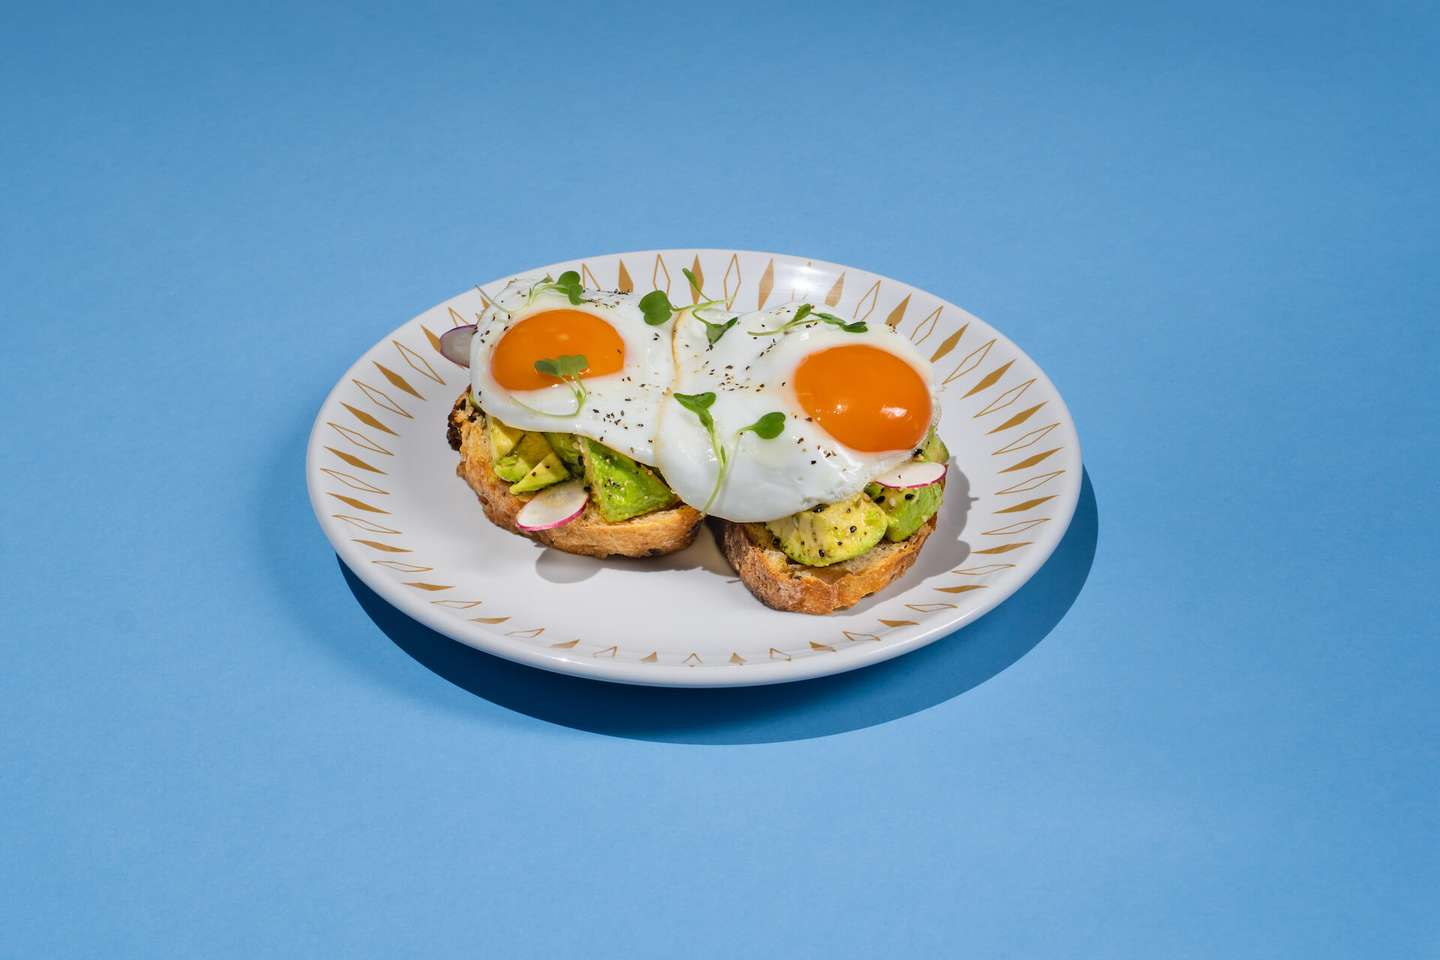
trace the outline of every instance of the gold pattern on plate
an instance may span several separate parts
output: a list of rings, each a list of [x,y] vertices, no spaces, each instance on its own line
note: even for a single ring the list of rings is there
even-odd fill
[[[446,585],[438,584],[422,581],[408,581],[403,583],[414,588],[426,591],[435,592],[453,589],[453,585]]]
[[[351,488],[359,491],[382,495],[390,495],[387,491],[350,474],[328,467],[320,467],[322,472]]]
[[[625,265],[623,260],[618,260],[617,283],[617,289],[623,293],[631,293],[634,289],[634,282]]]
[[[912,626],[916,625],[916,621],[906,620],[897,620],[881,619],[878,621],[888,627],[894,628],[904,626]]]
[[[602,650],[592,653],[592,657],[596,658],[605,657],[613,659],[619,651],[618,645],[613,645]]]
[[[640,662],[645,663],[654,663],[658,662],[658,651],[653,651],[641,659]]]
[[[426,359],[399,341],[392,339],[392,343],[409,366],[418,373],[443,386],[447,383]]]
[[[938,612],[945,609],[956,609],[957,605],[952,603],[936,602],[929,603],[910,603],[904,604],[907,608],[919,613],[926,614]]]
[[[433,571],[433,567],[407,563],[399,561],[387,560],[371,560],[373,564],[379,565],[402,572],[409,573],[420,573]]]
[[[950,572],[956,574],[970,576],[985,576],[1003,569],[1008,569],[1013,568],[1016,564],[1005,562],[995,562],[976,567],[964,568],[958,568]]]
[[[332,516],[360,529],[372,533],[392,535],[400,535],[403,531],[396,530],[363,518],[342,514],[333,514]]]
[[[1011,487],[998,491],[995,495],[1004,495],[1031,491],[1047,483],[1051,480],[1063,474],[1065,470],[1059,470],[1048,473],[1037,475],[1022,481]]]
[[[425,397],[416,390],[403,376],[388,368],[376,361],[371,361],[379,371],[393,386],[406,392],[418,399],[424,401]]]
[[[992,536],[1008,536],[1020,534],[1049,521],[1049,518],[1043,517],[1030,520],[1019,521],[997,529],[983,531],[981,535]]]
[[[330,491],[326,491],[327,495],[331,496],[351,507],[369,512],[385,515],[389,515],[389,511],[374,506],[358,499]]]
[[[994,399],[978,412],[974,414],[972,418],[979,418],[1009,406],[1021,397],[1035,381],[1034,377],[1009,389]]]
[[[855,642],[870,641],[879,642],[881,638],[875,634],[853,632],[848,630],[841,630],[846,639]]]
[[[494,617],[481,617],[471,618],[472,622],[495,625],[508,621],[511,618],[507,616],[498,616]]]
[[[412,415],[402,407],[392,398],[383,391],[357,379],[351,380],[374,404],[408,419],[413,419]]]
[[[381,475],[385,475],[385,471],[373,466],[365,461],[356,456],[326,445],[325,449],[329,451],[350,465]]]
[[[430,601],[432,604],[458,610],[471,609],[482,604],[481,600],[464,600],[442,599]]]
[[[736,652],[732,652],[729,663],[733,665],[742,665],[747,661]]]
[[[809,641],[809,646],[812,651],[836,652],[836,648],[832,646],[814,641]]]
[[[779,658],[788,662],[792,660],[792,656],[771,646],[769,649],[769,658],[773,660]]]
[[[887,326],[893,329],[897,328],[902,320],[910,302],[911,294],[906,294],[904,298],[893,308],[887,317],[885,322]]]
[[[326,422],[343,437],[358,446],[376,453],[393,457],[393,453],[386,448],[362,433],[343,426],[332,421]]]
[[[542,627],[528,629],[518,630],[507,632],[506,636],[522,639],[534,639],[544,633],[544,627]]]
[[[1013,359],[992,371],[974,385],[963,397],[967,398],[973,396],[987,389],[999,381],[1014,363]]]
[[[1001,474],[1021,470],[1038,464],[1057,452],[1061,449],[1057,447],[1031,456],[1012,465],[1001,470]]]
[[[591,288],[600,288],[601,286],[599,282],[591,271],[587,264],[582,262],[580,270],[582,285]]]
[[[372,540],[352,538],[352,541],[381,551],[395,553],[406,553],[413,552],[409,549],[395,546]]]
[[[857,304],[852,314],[852,319],[858,321],[866,321],[873,312],[878,302],[880,281],[876,280],[870,289],[865,293]]]
[[[943,310],[942,306],[937,306],[931,313],[920,319],[912,330],[910,336],[912,344],[918,346],[930,337],[936,329]]]
[[[441,345],[440,338],[424,324],[420,324],[421,328],[432,347],[437,353],[441,352]]]
[[[452,326],[466,326],[469,322],[461,314],[452,307],[447,307],[452,322]],[[481,293],[483,299],[483,291]],[[436,347],[438,350],[438,342]],[[479,319],[477,315],[477,321]]]
[[[826,305],[833,308],[837,305],[843,294],[844,283],[846,275],[843,271],[837,278],[824,299]]]
[[[955,369],[943,379],[942,386],[967,375],[982,363],[997,340],[993,338],[984,344],[978,347],[965,357]]]
[[[977,555],[997,555],[1007,553],[1031,545],[1032,541],[1025,541],[1006,544],[991,548],[973,551]]]
[[[944,357],[954,350],[968,329],[969,324],[965,323],[943,341],[931,356],[930,361],[933,363]],[[936,309],[934,316],[939,317],[940,308]]]
[[[774,259],[770,258],[766,268],[762,275],[758,286],[757,297],[757,309],[763,309],[773,289],[774,283]]]
[[[654,289],[663,289],[668,295],[671,283],[671,277],[668,268],[659,254],[657,254],[654,268],[652,270],[652,285]],[[662,288],[660,280],[662,272],[664,277],[664,284]]]
[[[1001,448],[992,452],[992,456],[1009,454],[1033,445],[1059,426],[1058,421],[1046,426],[1037,428],[1025,434]]]
[[[1051,495],[1043,497],[1027,500],[1009,507],[993,512],[997,515],[1022,512],[1031,509],[1048,501],[1054,499],[1054,495]]]
[[[694,284],[687,282],[692,299],[692,303],[698,303],[703,295],[704,276],[702,267],[697,253],[694,258],[691,267],[691,272],[694,278]]]
[[[722,279],[722,289],[726,310],[730,309],[739,293],[743,282],[737,253],[732,255]]]
[[[397,433],[371,414],[341,401],[342,405],[363,424],[384,432],[393,436],[398,436]]]
[[[695,652],[691,652],[687,658],[682,662],[686,665],[692,667],[703,664],[703,660]]]
[[[1022,424],[1030,418],[1031,416],[1045,405],[1045,401],[1044,401],[1016,414],[998,426],[987,432],[987,435],[992,435]]]
[[[952,594],[956,594],[978,590],[986,589],[986,585],[982,584],[970,584],[948,587],[940,587],[934,588],[939,592]]]
[[[578,638],[570,640],[550,644],[551,649],[572,649],[578,645],[580,640]]]

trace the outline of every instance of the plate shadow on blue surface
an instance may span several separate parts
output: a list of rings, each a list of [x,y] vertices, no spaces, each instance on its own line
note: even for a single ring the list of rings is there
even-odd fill
[[[606,735],[652,741],[703,744],[745,744],[807,739],[863,728],[915,713],[966,692],[1006,669],[1044,639],[1069,610],[1088,577],[1097,548],[1098,508],[1087,470],[1073,522],[1050,560],[1022,589],[995,610],[956,633],[902,657],[844,674],[773,686],[715,689],[655,688],[615,684],[544,672],[480,652],[419,624],[384,601],[336,559],[348,585],[367,615],[391,640],[415,660],[449,682],[495,704],[549,722]]]

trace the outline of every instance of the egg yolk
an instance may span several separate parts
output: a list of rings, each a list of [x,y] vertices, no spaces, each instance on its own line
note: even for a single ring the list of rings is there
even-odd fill
[[[802,409],[839,442],[862,453],[918,448],[931,422],[931,399],[926,381],[908,362],[882,349],[867,345],[848,345],[826,349],[807,355],[796,368],[792,384]]]
[[[560,381],[556,377],[541,373],[534,368],[537,360],[558,358],[563,355],[581,355],[588,363],[579,377],[599,377],[620,371],[624,365],[625,345],[619,333],[604,319],[584,311],[561,309],[543,311],[524,318],[509,329],[495,346],[491,360],[491,373],[496,382],[506,390],[532,390],[547,387]]]

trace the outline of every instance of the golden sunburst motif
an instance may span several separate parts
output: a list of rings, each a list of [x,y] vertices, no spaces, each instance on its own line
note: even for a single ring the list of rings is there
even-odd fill
[[[1041,490],[1066,473],[1066,469],[1043,469],[1064,448],[1062,444],[1035,450],[1063,426],[1060,420],[1029,426],[1050,401],[1029,395],[1038,378],[1013,378],[1017,357],[992,357],[1000,340],[994,336],[970,347],[940,383],[942,387],[965,380],[961,400],[974,401],[969,419],[980,421],[1006,410],[1006,416],[975,425],[983,435],[998,435],[1029,425],[995,445],[991,456],[1023,455],[996,473],[1022,475],[988,496],[999,498],[1034,493],[1012,502],[992,501],[990,515],[1005,518],[976,535],[1008,540],[996,546],[976,546],[971,553],[979,562],[950,571],[960,582],[933,584],[931,591],[956,598],[986,591],[1017,566],[1007,558],[1035,544],[1022,535],[1043,529],[1052,517],[1033,513],[1057,501],[1058,494]],[[440,580],[397,579],[436,571],[419,558],[393,559],[396,554],[413,555],[412,548],[370,537],[400,537],[403,532],[376,519],[392,517],[389,508],[366,498],[390,496],[390,492],[373,481],[387,475],[373,460],[396,456],[393,443],[401,438],[400,424],[382,418],[416,419],[407,402],[428,400],[419,385],[448,386],[444,375],[430,359],[398,336],[389,339],[394,352],[386,363],[372,358],[369,365],[379,382],[352,376],[353,396],[336,402],[349,416],[348,422],[324,421],[334,434],[335,446],[321,445],[338,463],[317,469],[344,490],[325,491],[338,505],[355,512],[328,515],[364,534],[348,540],[381,555],[369,564],[395,572],[398,583],[422,593],[443,593],[457,588]],[[931,363],[950,357],[963,345],[974,320],[962,311],[947,333],[945,307],[914,291],[887,292],[880,279],[872,279],[848,311],[853,320],[871,320],[884,299],[883,322],[892,329],[909,328],[909,340],[918,346],[935,339]],[[914,619],[876,617],[873,631],[842,629],[833,644],[807,639],[801,651],[769,646],[765,661],[783,663],[844,652],[854,646],[883,642],[891,632],[918,626]],[[723,301],[730,309],[744,293],[747,281],[739,252],[692,254],[687,265],[695,280],[690,302],[702,300],[707,262],[719,277]],[[776,258],[768,256],[753,283],[757,310],[769,304],[776,284]],[[958,609],[960,603],[912,598],[901,605],[924,618]],[[841,310],[850,279],[846,270],[835,271],[823,299],[827,307]],[[651,273],[652,288],[671,292],[673,277],[664,256],[656,253]],[[428,324],[417,322],[413,330],[418,343],[440,356],[440,337]],[[483,604],[483,599],[437,599],[429,603],[461,614]],[[615,643],[589,650],[595,660],[625,660],[625,646]],[[623,259],[616,257],[615,290],[634,291],[634,281]],[[509,630],[504,636],[520,643],[543,637],[545,625]],[[511,622],[513,617],[503,612],[465,619],[489,627]],[[577,638],[541,644],[550,649],[580,652],[582,641]],[[589,262],[577,266],[585,285],[603,288]],[[630,652],[629,663],[661,664],[658,649],[641,656]],[[708,666],[700,652],[692,651],[678,663],[691,668]],[[742,666],[750,659],[734,649],[717,665]],[[447,303],[445,310],[453,326],[473,322]],[[482,305],[489,307],[489,297],[477,286]],[[815,279],[798,283],[813,291]]]

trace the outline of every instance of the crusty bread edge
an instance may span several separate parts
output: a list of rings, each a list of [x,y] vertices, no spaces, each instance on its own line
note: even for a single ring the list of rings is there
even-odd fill
[[[690,545],[698,533],[702,518],[699,512],[684,504],[616,523],[605,521],[592,504],[587,506],[584,514],[572,522],[550,530],[525,532],[518,527],[516,518],[526,501],[510,493],[509,486],[495,474],[491,461],[489,442],[483,416],[470,417],[458,400],[450,415],[448,435],[453,446],[458,445],[460,460],[456,472],[476,494],[488,519],[498,527],[568,553],[597,557],[653,557],[675,552]]]

